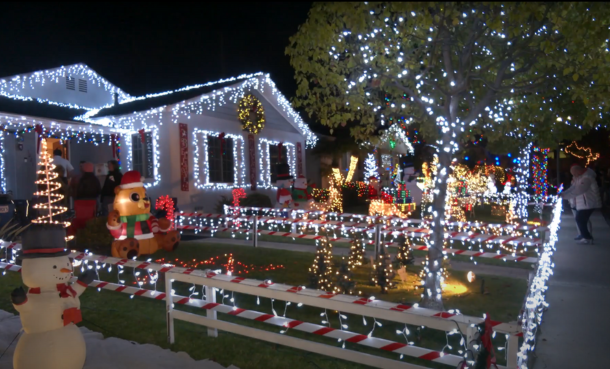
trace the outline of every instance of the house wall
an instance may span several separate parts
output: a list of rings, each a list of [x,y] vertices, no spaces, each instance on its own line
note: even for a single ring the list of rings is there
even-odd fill
[[[164,112],[161,119],[163,124],[159,127],[159,147],[160,153],[159,172],[161,179],[159,184],[148,188],[148,194],[154,199],[164,195],[177,196],[179,209],[185,211],[201,210],[205,212],[215,212],[214,208],[223,195],[232,199],[231,189],[199,188],[195,187],[194,163],[195,157],[193,143],[193,133],[195,128],[216,132],[223,132],[242,136],[244,140],[245,182],[244,188],[248,194],[252,192],[250,181],[248,134],[242,130],[241,125],[237,118],[237,105],[230,102],[221,108],[214,111],[207,111],[203,114],[193,114],[189,117],[181,116],[175,124],[172,120],[171,112]],[[265,106],[267,125],[255,139],[254,147],[257,184],[260,184],[260,160],[264,160],[258,149],[258,143],[261,138],[295,144],[301,142],[303,152],[302,157],[303,174],[306,175],[307,162],[305,150],[305,138],[300,134],[276,112],[269,111],[274,107]],[[188,128],[188,137],[189,191],[181,191],[179,123],[186,123]],[[268,195],[274,204],[276,189],[263,189],[259,187],[256,192]],[[199,159],[201,171],[203,173],[203,152]],[[199,138],[199,151],[203,150],[202,138]]]
[[[23,134],[23,150],[17,150],[17,139],[14,134],[5,134],[3,142],[4,176],[6,183],[6,189],[7,193],[11,193],[14,199],[31,199],[37,187],[34,183],[36,179],[36,164],[37,160],[35,132]]]

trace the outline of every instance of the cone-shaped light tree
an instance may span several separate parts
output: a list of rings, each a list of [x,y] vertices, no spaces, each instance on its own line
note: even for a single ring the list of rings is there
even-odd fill
[[[38,163],[39,167],[37,171],[38,178],[35,182],[38,186],[38,191],[33,194],[39,197],[42,201],[32,206],[39,211],[39,217],[31,221],[34,223],[44,223],[61,224],[65,227],[70,227],[70,222],[60,220],[58,216],[68,210],[66,206],[55,204],[64,199],[64,195],[59,193],[61,185],[57,180],[59,175],[55,170],[56,166],[53,163],[53,159],[49,154],[46,139],[42,139],[40,155]]]
[[[510,141],[521,146],[531,140],[550,141],[545,147],[556,145],[563,131],[557,129],[556,125],[591,127],[601,118],[603,107],[610,106],[610,96],[604,87],[610,85],[610,55],[607,44],[610,8],[601,3],[555,2],[482,3],[458,2],[376,2],[344,3],[314,3],[307,20],[293,37],[286,51],[296,72],[298,87],[295,103],[330,128],[349,127],[354,139],[375,142],[375,134],[393,125],[404,127],[411,123],[418,123],[420,132],[437,148],[438,165],[433,202],[433,233],[429,242],[429,262],[423,306],[443,309],[440,281],[442,249],[445,242],[443,228],[447,196],[447,181],[458,145],[481,133],[493,142]],[[580,121],[566,115],[566,99],[584,107]]]

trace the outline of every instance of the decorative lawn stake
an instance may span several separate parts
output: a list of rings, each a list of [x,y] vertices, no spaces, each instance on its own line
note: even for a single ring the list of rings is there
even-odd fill
[[[174,217],[175,211],[173,199],[168,195],[164,195],[166,196],[162,196],[156,200],[155,207],[156,210],[162,210],[166,213],[165,218],[170,221],[170,226],[169,230],[174,229],[175,221]]]
[[[353,269],[357,266],[363,265],[365,250],[365,242],[357,236],[352,240],[349,255],[348,262],[350,269]]]
[[[395,275],[392,266],[391,260],[391,256],[387,252],[385,247],[381,247],[379,255],[376,261],[375,261],[372,279],[373,284],[381,287],[381,294],[387,294],[389,289],[396,287],[393,282]]]
[[[95,278],[96,273],[95,269],[87,270],[80,275],[76,284],[69,284],[72,273],[72,265],[68,256],[71,252],[66,249],[65,232],[61,224],[32,224],[22,237],[22,265],[21,274],[24,284],[29,287],[27,294],[22,287],[14,289],[11,294],[11,300],[15,309],[19,312],[24,332],[16,347],[13,359],[14,369],[81,369],[85,363],[86,349],[84,338],[76,324],[82,321],[79,297]]]
[[[329,292],[333,292],[332,273],[332,244],[329,243],[328,236],[315,241],[317,245],[316,250],[316,254],[313,265],[309,268],[310,276],[310,284],[312,288],[317,288]],[[321,232],[325,233],[325,228],[322,228]]]
[[[411,240],[403,235],[397,236],[397,241],[399,244],[397,255],[396,257],[402,266],[411,265],[414,263],[414,257],[412,252],[412,248]]]
[[[353,274],[350,266],[343,256],[338,269],[336,273],[336,288],[337,292],[345,294],[354,294],[355,290],[355,282],[353,279]]]
[[[247,196],[245,190],[242,188],[236,188],[232,190],[233,201],[232,203],[234,207],[234,215],[239,215],[239,212],[240,200],[246,198]],[[240,228],[241,224],[238,220],[235,224],[236,228]]]

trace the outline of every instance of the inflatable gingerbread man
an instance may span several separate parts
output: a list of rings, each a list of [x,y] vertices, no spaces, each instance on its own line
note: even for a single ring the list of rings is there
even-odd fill
[[[171,222],[165,218],[158,219],[150,214],[151,205],[142,180],[138,171],[129,171],[123,175],[120,186],[116,187],[115,192],[114,210],[108,216],[107,227],[115,239],[111,247],[112,257],[131,258],[135,256],[152,254],[162,248],[168,251],[173,251],[179,243],[180,235],[176,230],[170,231]]]

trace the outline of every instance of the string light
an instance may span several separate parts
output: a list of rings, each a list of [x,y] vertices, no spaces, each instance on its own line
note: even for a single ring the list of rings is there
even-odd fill
[[[350,159],[350,164],[348,173],[346,177],[345,182],[351,182],[354,175],[354,173],[356,169],[358,161],[358,157],[352,155]]]
[[[547,174],[548,154],[550,149],[537,147],[533,147],[534,154],[532,160],[533,185],[535,192],[534,198],[538,206],[540,207],[539,211],[540,213],[542,208],[538,204],[543,201],[547,197],[548,187]]]
[[[574,141],[565,148],[565,152],[574,156],[580,159],[586,159],[587,161],[585,166],[589,166],[590,162],[594,161],[600,158],[600,153],[592,153],[592,148],[583,147],[579,147],[576,141]],[[584,155],[581,155],[577,152],[584,152]]]
[[[373,153],[369,153],[366,159],[365,158],[364,167],[365,172],[364,175],[364,182],[368,184],[370,180],[371,177],[379,178],[379,172],[378,174],[379,167],[378,169],[375,156]]]

